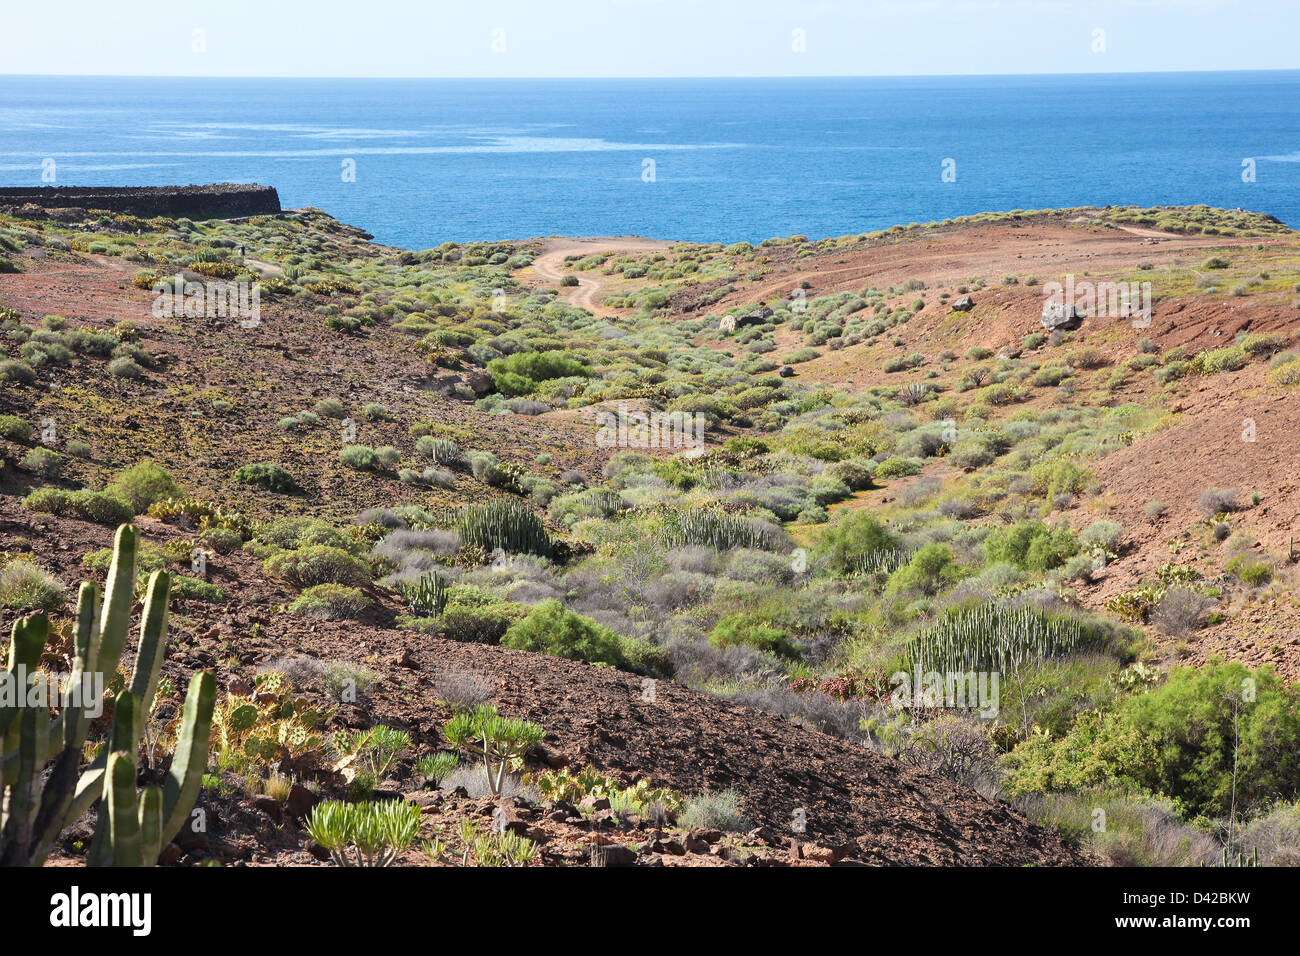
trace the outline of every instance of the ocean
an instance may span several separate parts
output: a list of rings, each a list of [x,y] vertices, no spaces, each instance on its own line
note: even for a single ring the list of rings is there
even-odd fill
[[[352,80],[96,78],[0,76],[0,185],[155,185],[254,181],[277,187],[284,207],[316,206],[397,246],[419,249],[445,242],[555,235],[638,235],[669,239],[728,242],[800,234],[816,239],[994,210],[1113,204],[1205,204],[1267,212],[1300,227],[1300,71],[971,77],[619,80]]]

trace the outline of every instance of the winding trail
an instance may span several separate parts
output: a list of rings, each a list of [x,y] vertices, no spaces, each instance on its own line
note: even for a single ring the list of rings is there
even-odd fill
[[[562,296],[569,304],[586,310],[597,316],[609,316],[618,314],[618,310],[607,308],[601,304],[602,292],[609,280],[599,274],[576,272],[565,268],[565,258],[571,255],[587,256],[604,252],[637,253],[665,250],[674,242],[630,236],[616,237],[557,238],[542,240],[542,253],[532,262],[531,271],[546,284],[559,287]],[[558,284],[565,275],[574,275],[578,281],[578,286],[563,287]]]

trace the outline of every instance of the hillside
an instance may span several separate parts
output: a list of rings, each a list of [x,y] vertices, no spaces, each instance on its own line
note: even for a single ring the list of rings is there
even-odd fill
[[[102,579],[117,519],[135,513],[148,564],[175,574],[165,695],[154,718],[164,728],[194,670],[216,673],[221,709],[262,694],[322,712],[310,738],[261,755],[216,741],[199,801],[216,822],[164,852],[164,863],[320,864],[302,819],[319,799],[402,797],[422,807],[421,839],[400,857],[408,865],[457,862],[464,819],[485,835],[495,821],[538,845],[533,864],[758,865],[1074,865],[1097,862],[1188,863],[1217,859],[1221,793],[1157,766],[1076,767],[1074,742],[1095,714],[1136,720],[1144,698],[1177,691],[1180,665],[1257,667],[1262,696],[1292,709],[1300,658],[1292,538],[1300,504],[1292,478],[1300,237],[1265,215],[1217,210],[1113,208],[995,214],[813,242],[798,237],[723,247],[622,238],[518,240],[410,251],[385,247],[316,209],[206,222],[97,213],[81,222],[0,216],[0,458],[0,597],[4,620],[42,608],[66,623],[77,581]],[[443,724],[485,700],[546,734],[495,799],[470,761],[438,778],[425,758],[454,753]],[[996,717],[891,700],[891,674],[941,671],[1001,674]],[[1042,321],[1047,282],[1150,283],[1151,322],[1095,309],[1050,334]],[[685,415],[705,427],[702,449],[603,441],[599,415]],[[558,802],[545,796],[558,771],[591,765],[623,787],[668,788],[649,802],[624,791]],[[257,314],[184,314],[184,294],[223,283],[258,283]],[[1243,785],[1243,825],[1283,812],[1299,796],[1261,772]],[[346,737],[379,726],[411,735],[380,761],[376,743]],[[1149,834],[1158,823],[1187,834],[1178,856],[1159,856]],[[1119,823],[1100,839],[1077,822],[1101,802]],[[64,835],[60,859],[75,862],[90,834],[90,816]],[[949,621],[991,628],[976,642],[945,638]],[[181,311],[157,307],[160,286],[179,276]],[[1210,743],[1179,739],[1184,754]]]

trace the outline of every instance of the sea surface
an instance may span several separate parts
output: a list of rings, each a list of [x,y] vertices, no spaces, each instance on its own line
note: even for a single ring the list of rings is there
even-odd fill
[[[784,235],[835,236],[986,211],[1103,204],[1206,204],[1268,212],[1300,228],[1300,71],[916,78],[600,80],[353,80],[0,77],[0,185],[163,185],[229,181],[274,184],[285,207],[317,206],[393,245],[419,249],[450,240],[629,234],[697,241],[753,241]]]

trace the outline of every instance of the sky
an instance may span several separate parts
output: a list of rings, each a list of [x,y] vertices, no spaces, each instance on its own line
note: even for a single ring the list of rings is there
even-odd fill
[[[908,75],[1119,72],[1300,68],[1300,3],[1295,0],[846,0],[235,0],[61,0],[59,4],[6,2],[0,44],[0,74],[359,77],[643,77]]]

